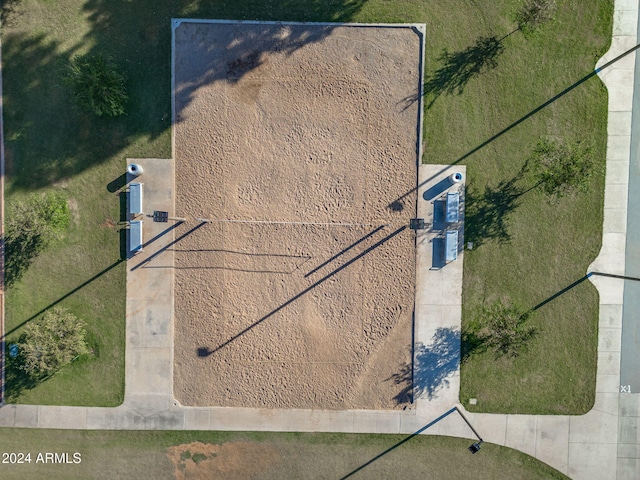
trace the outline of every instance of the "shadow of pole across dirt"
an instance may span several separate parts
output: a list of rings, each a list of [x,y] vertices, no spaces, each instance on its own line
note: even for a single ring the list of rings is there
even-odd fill
[[[304,275],[306,278],[310,276],[330,263],[356,246],[374,235],[381,230],[385,228],[385,225],[381,225],[342,250],[334,255],[330,258]]]
[[[409,227],[404,225],[380,240],[320,279],[261,318],[224,342],[213,349],[202,347],[197,348],[197,355],[200,357],[206,357],[211,355],[222,349],[274,315],[338,273],[345,269],[372,251],[407,229]]]
[[[389,453],[423,432],[448,416],[458,410],[454,407],[449,410],[431,422],[395,444],[374,457],[342,477],[341,480],[344,480],[349,478]]]
[[[180,241],[198,229],[207,224],[207,222],[202,222],[197,225],[189,230],[160,249],[154,253],[131,268],[131,271],[137,270],[139,268],[143,267],[161,254]],[[173,229],[171,228],[167,228],[161,235],[162,235]],[[156,236],[152,239],[146,243],[151,243],[151,241],[156,240]],[[178,224],[174,225],[177,226]]]
[[[450,163],[451,167],[465,160],[477,152],[513,129],[542,110],[579,86],[599,73],[625,57],[640,48],[640,44],[638,44],[583,77],[551,98],[518,119],[463,155]],[[390,210],[397,211],[398,205],[402,205],[403,199],[431,181],[450,167],[447,167],[420,183],[414,188],[406,192],[387,205]]]

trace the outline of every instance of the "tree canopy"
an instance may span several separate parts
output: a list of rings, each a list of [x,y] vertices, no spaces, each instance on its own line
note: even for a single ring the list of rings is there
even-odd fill
[[[127,101],[126,85],[125,78],[111,61],[102,55],[81,55],[73,58],[69,65],[66,80],[72,87],[75,101],[79,108],[100,117],[115,117],[125,114],[125,105]]]
[[[28,325],[19,340],[19,351],[23,361],[22,368],[28,375],[36,377],[44,377],[51,376],[64,366],[70,363],[75,359],[90,352],[85,339],[86,335],[85,323],[74,315],[62,308],[55,308],[48,311],[38,320]]]

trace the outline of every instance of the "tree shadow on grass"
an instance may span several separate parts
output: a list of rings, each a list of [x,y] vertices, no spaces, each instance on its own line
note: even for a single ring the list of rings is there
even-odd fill
[[[42,33],[32,35],[19,31],[9,30],[3,34],[2,50],[4,91],[3,90],[6,161],[5,168],[9,182],[7,190],[9,194],[16,189],[37,189],[70,177],[105,160],[126,145],[121,120],[106,120],[90,117],[74,109],[70,93],[63,81],[67,65],[79,46],[64,50],[59,42]]]
[[[488,70],[498,67],[497,59],[504,51],[503,38],[492,37],[480,37],[470,46],[463,50],[451,53],[444,49],[437,61],[442,65],[433,73],[425,77],[422,94],[427,101],[425,108],[430,108],[441,94],[458,95],[462,94],[468,82],[476,76]],[[405,98],[405,106],[408,106],[418,100],[418,95]]]
[[[526,188],[519,184],[525,177],[530,168],[528,162],[525,162],[518,173],[508,181],[503,180],[499,182],[497,186],[493,187],[486,185],[483,192],[475,190],[470,184],[465,193],[465,241],[473,242],[474,248],[492,240],[501,243],[508,243],[511,238],[508,229],[510,217],[519,205],[522,196],[540,185],[540,182]]]
[[[5,360],[5,400],[10,403],[16,402],[23,393],[36,387],[47,379],[47,377],[39,377],[30,375],[20,368],[25,362],[23,357],[20,352],[17,356],[13,357],[6,355]]]
[[[508,243],[511,237],[508,231],[509,217],[517,207],[519,203],[520,191],[515,185],[515,181],[512,179],[508,181],[501,181],[496,187],[486,186],[483,192],[476,191],[471,185],[466,192],[465,231],[465,240],[473,243],[475,248],[488,241],[493,240],[499,243]]]
[[[277,2],[209,2],[186,0],[167,2],[144,0],[129,2],[105,0],[86,0],[79,13],[63,7],[57,15],[84,15],[91,29],[76,43],[66,47],[64,35],[38,33],[37,27],[26,25],[25,7],[17,0],[8,0],[1,12],[17,21],[16,28],[3,29],[4,118],[6,153],[7,191],[42,188],[71,177],[110,159],[141,139],[148,145],[171,128],[171,18],[223,18],[273,20],[342,22],[350,21],[367,0],[342,0],[331,2],[320,0]],[[63,81],[67,65],[80,50],[89,55],[101,54],[111,59],[125,76],[129,101],[124,116],[106,119],[83,114],[74,107],[70,91]],[[309,43],[322,40],[334,27],[300,26],[286,39],[279,38],[282,28],[256,29],[254,37],[231,36],[221,47],[233,58],[242,61],[245,70],[233,74],[236,80],[260,66],[263,54],[273,51],[291,52]],[[195,75],[180,93],[182,106],[187,106],[198,88],[216,80],[227,80],[229,67],[225,65],[207,65],[205,71]],[[254,63],[243,61],[257,54]]]
[[[452,328],[438,328],[428,345],[417,343],[415,349],[413,362],[403,366],[400,371],[390,377],[397,385],[403,385],[402,389],[394,398],[398,404],[412,402],[416,399],[425,395],[431,400],[437,397],[437,392],[449,384],[448,377],[458,370],[460,358],[460,331]]]
[[[154,0],[137,0],[133,2],[115,2],[111,0],[88,0],[82,7],[92,27],[85,40],[108,49],[115,58],[127,58],[130,98],[135,98],[137,103],[153,111],[153,115],[137,112],[150,120],[149,125],[157,125],[157,117],[170,114],[171,73],[169,59],[172,42],[172,19],[233,19],[248,21],[254,20],[280,22],[349,22],[359,12],[367,0],[293,0],[282,2],[207,2],[199,0],[178,0],[170,2],[158,2]],[[176,47],[182,44],[187,46],[186,54],[180,59],[180,47],[175,50],[176,60],[186,67],[175,72],[176,115],[174,120],[179,121],[181,111],[190,104],[200,87],[218,81],[236,83],[248,74],[264,65],[267,55],[274,52],[289,54],[309,44],[324,40],[333,30],[335,26],[303,25],[290,26],[262,24],[258,27],[247,24],[225,25],[220,23],[213,50],[206,31],[201,27],[183,23],[175,28]],[[158,102],[164,111],[158,112]],[[162,94],[162,102],[157,101]]]

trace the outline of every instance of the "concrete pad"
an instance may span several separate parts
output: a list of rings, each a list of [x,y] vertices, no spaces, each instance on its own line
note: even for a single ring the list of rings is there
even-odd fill
[[[623,135],[623,136],[631,134],[631,120],[632,118],[631,111],[615,111],[613,112],[609,112],[608,123],[608,134],[611,135]]]
[[[619,417],[618,434],[617,442],[628,444],[640,444],[640,417]]]
[[[626,394],[620,395],[619,406],[619,415],[622,417],[636,417],[640,416],[640,394]]]
[[[569,446],[569,467],[567,473],[568,476],[575,479],[609,479],[616,478],[617,459],[616,454],[617,448],[615,443],[571,443]]]
[[[630,135],[609,135],[607,139],[607,162],[612,161],[629,161],[629,154],[631,142],[631,138]]]
[[[637,10],[620,10],[616,9],[614,12],[613,35],[631,35],[635,36],[637,31]]]
[[[628,189],[627,185],[619,184],[607,183],[605,186],[605,205],[607,205],[607,208],[626,209],[628,201]]]
[[[465,414],[470,422],[483,440],[500,445],[505,445],[507,436],[507,427],[510,415],[492,414],[488,415],[484,414],[473,414],[469,419],[469,415]]]
[[[609,72],[606,78],[609,86],[609,111],[629,111],[631,105],[633,100],[633,88],[629,88],[629,85],[633,85],[633,81],[634,73],[632,69],[627,70],[621,69],[616,69]]]
[[[126,394],[125,403],[120,408],[125,409],[130,413],[142,416],[174,409],[176,403],[171,395],[154,394],[148,393],[141,394]]]
[[[611,50],[596,63],[596,68],[600,68],[604,65],[629,49],[620,49],[618,46],[630,44],[633,48],[633,42],[628,41],[629,37],[614,37],[613,40],[618,39],[616,51]],[[628,54],[617,62],[621,67],[622,70],[633,70],[635,62],[635,52]],[[598,75],[602,81],[606,81],[610,75],[614,72],[613,65],[611,65],[607,68],[597,72]],[[619,40],[623,38],[623,41]]]
[[[329,432],[333,431],[350,433],[353,432],[353,411],[347,411],[295,410],[288,410],[283,416],[283,431]],[[399,433],[399,419],[398,415],[387,415],[393,418],[392,424],[390,432],[384,431],[375,433]],[[388,417],[384,413],[380,417]]]
[[[613,35],[610,47],[606,54],[598,60],[596,65],[599,69],[604,65],[635,46],[637,42],[637,36],[635,33],[630,35]],[[608,68],[598,73],[601,78],[615,68],[630,69],[628,68],[635,69],[635,53],[634,51]],[[632,60],[627,60],[630,56]]]
[[[275,410],[242,408],[229,408],[219,407],[210,409],[210,421],[211,429],[218,430],[237,430],[246,431],[255,430],[286,431],[284,418],[289,412],[279,409]],[[304,421],[304,415],[296,416],[297,420]],[[305,410],[297,410],[298,414]]]
[[[357,411],[353,418],[353,433],[359,433],[374,432],[378,431],[378,416],[375,412],[369,411]]]
[[[640,460],[636,458],[618,458],[617,462],[616,479],[619,480],[637,480],[640,470]]]
[[[605,328],[609,327],[616,328],[622,328],[622,304],[605,304],[601,303],[600,306],[599,324],[599,328]]]
[[[596,380],[596,393],[611,393],[618,394],[620,390],[620,385],[619,381],[620,377],[619,374],[614,375],[597,375]],[[598,397],[596,394],[596,401]]]
[[[570,417],[570,443],[579,443],[584,444],[591,443],[595,441],[599,443],[611,443],[615,444],[617,442],[618,422],[617,415],[602,412],[595,410],[591,410],[586,415]]]
[[[622,332],[622,328],[608,328],[600,327],[598,335],[598,351],[603,352],[620,352],[621,348],[621,344],[622,338],[621,339]]]
[[[518,450],[535,457],[536,449],[536,440],[537,416],[531,415],[508,415],[506,425],[506,436],[504,445]]]
[[[102,411],[105,409],[99,408],[87,408],[86,427],[89,430],[114,430],[112,418],[118,414],[113,411],[117,409],[107,409],[110,411]]]
[[[144,346],[151,348],[171,348],[173,344],[173,335],[171,322],[166,312],[167,306],[159,303],[153,303],[148,306],[144,322],[145,337]]]
[[[603,231],[609,233],[616,233],[625,234],[626,232],[627,224],[626,220],[627,216],[627,212],[626,208],[615,208],[610,209],[606,208],[605,207],[604,212]]]
[[[425,418],[421,416],[417,416],[415,410],[413,411],[403,411],[400,417],[400,433],[405,434],[412,434],[430,424],[434,419],[434,417]],[[421,433],[427,434],[431,427],[430,427]],[[432,410],[440,412],[443,409],[439,408]],[[436,419],[438,417],[437,413],[434,413]]]
[[[453,412],[453,413],[444,418],[431,428],[433,434],[466,438],[474,440],[477,440],[476,436],[458,412]],[[475,426],[475,416],[484,414],[473,414],[465,411],[464,414],[471,424]]]
[[[537,421],[536,444],[536,457],[564,473],[568,471],[569,451],[569,435],[570,417],[566,416],[538,416]]]
[[[598,352],[597,375],[614,375],[619,374],[620,364],[620,352]]]
[[[629,159],[624,160],[607,160],[606,165],[606,171],[605,184],[617,184],[622,185],[626,188],[628,187],[629,177]],[[606,208],[612,208],[608,204]]]
[[[640,458],[640,445],[634,443],[630,444],[618,443],[618,447],[617,454],[618,458]]]
[[[618,10],[622,11],[627,10],[637,12],[638,10],[638,4],[637,0],[616,0],[615,5],[616,10]]]
[[[188,407],[184,407],[185,422],[183,428],[186,430],[208,430],[212,429],[210,420],[211,414],[211,408]]]
[[[14,405],[5,405],[0,408],[0,427],[14,427],[15,423],[15,417],[16,409]]]
[[[148,415],[143,417],[143,422],[137,426],[139,429],[150,430],[179,430],[183,429],[184,423],[184,413],[183,409],[178,411],[165,411]]]
[[[133,395],[140,394],[157,394],[172,395],[172,353],[170,349],[166,348],[128,348],[126,384],[126,392]]]
[[[159,301],[148,301],[128,300],[127,307],[131,313],[127,319],[127,337],[130,342],[127,346],[136,348],[147,347],[157,348],[158,347],[169,347],[172,345],[171,332],[171,321],[170,314],[172,310],[170,303]],[[142,306],[139,312],[135,312],[136,308]]]
[[[421,309],[421,320],[415,329],[416,341],[420,341],[426,343],[432,340],[434,332],[439,328],[451,328],[460,329],[461,307],[458,305],[424,305]]]
[[[46,406],[41,406],[39,410],[38,426],[42,428],[71,429],[87,429],[87,407]]]
[[[635,53],[632,53],[619,60],[615,67],[610,69],[606,78],[606,82],[614,96],[609,95],[609,111],[627,111],[632,107],[633,93],[632,88],[628,88],[633,85],[634,77],[634,58]],[[616,101],[622,94],[627,100],[623,105],[619,105]],[[628,92],[623,92],[624,89]]]
[[[120,407],[115,408],[87,408],[86,424],[86,428],[90,430],[110,430],[114,429],[114,418],[123,416],[129,411]]]
[[[592,410],[604,413],[613,416],[617,416],[619,407],[618,403],[619,395],[617,391],[613,392],[607,393],[600,392],[596,394],[594,405]]]
[[[600,303],[607,305],[615,304],[622,305],[624,294],[624,280],[608,277],[593,275],[589,279],[596,287],[600,296]],[[611,265],[617,265],[619,253],[613,252],[609,248],[609,254],[601,254],[590,267],[590,270],[601,271],[607,267],[606,262],[607,258],[615,257],[616,263]],[[609,273],[624,275],[624,267],[622,272],[616,272],[606,271]],[[613,267],[608,270],[613,270]]]
[[[0,425],[4,426],[26,428],[33,428],[39,426],[39,406],[35,405],[6,405],[0,409]],[[6,419],[7,423],[2,422],[3,418]]]

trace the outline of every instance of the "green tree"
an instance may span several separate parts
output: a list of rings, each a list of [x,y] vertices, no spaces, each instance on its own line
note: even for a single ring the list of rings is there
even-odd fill
[[[27,375],[38,378],[51,376],[64,366],[80,356],[89,354],[90,350],[85,339],[86,335],[85,323],[74,315],[62,308],[55,308],[48,311],[38,320],[28,325],[18,341],[20,356],[23,362],[21,368]]]
[[[498,301],[489,306],[483,307],[478,323],[480,330],[476,337],[484,349],[492,349],[497,357],[506,356],[515,357],[527,350],[531,341],[537,334],[537,330],[529,324],[534,315],[534,311],[524,309],[517,305],[508,304]]]
[[[553,18],[555,12],[556,6],[555,0],[526,0],[520,9],[515,13],[515,19],[518,27],[525,35],[531,33]]]
[[[65,78],[72,88],[75,101],[79,108],[100,117],[104,116],[113,117],[125,114],[125,105],[128,99],[126,91],[125,79],[112,62],[102,55],[83,55],[74,57],[69,64],[67,74]]]
[[[7,210],[8,215],[5,220],[5,282],[8,286],[20,279],[35,257],[40,253],[54,240],[60,237],[69,224],[70,215],[66,198],[61,193],[50,192],[44,195],[34,195],[23,201],[18,201],[10,205]]]
[[[601,169],[597,165],[592,154],[592,146],[579,143],[568,145],[544,139],[538,142],[530,158],[534,174],[537,181],[536,186],[540,186],[545,193],[558,197],[577,191],[583,193],[587,192],[591,184],[591,178],[602,173]]]

